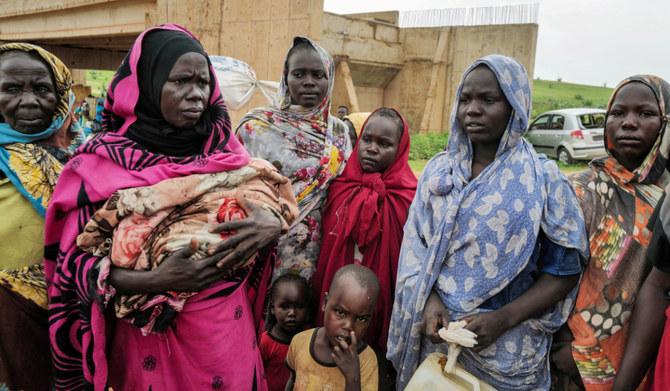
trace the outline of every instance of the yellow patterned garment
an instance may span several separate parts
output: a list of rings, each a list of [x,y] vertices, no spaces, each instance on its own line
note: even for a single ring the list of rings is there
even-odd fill
[[[29,193],[32,198],[39,200],[42,206],[46,209],[49,203],[57,181],[58,176],[63,167],[63,163],[41,146],[35,144],[25,143],[16,143],[3,146],[9,154],[9,166],[16,174],[23,185],[24,189]]]
[[[11,270],[42,263],[44,247],[44,219],[31,204],[15,187],[8,178],[2,178],[0,182],[0,209],[2,213],[2,219],[0,219],[0,270]]]
[[[11,270],[0,270],[0,285],[9,286],[13,292],[15,292],[46,310],[48,309],[48,303],[46,287],[46,282],[43,263],[33,265]]]

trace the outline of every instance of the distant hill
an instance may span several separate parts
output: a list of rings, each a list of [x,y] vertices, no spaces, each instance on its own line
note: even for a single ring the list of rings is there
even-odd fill
[[[607,103],[612,93],[613,88],[592,86],[562,82],[541,80],[533,79],[532,98],[532,109],[531,118],[534,118],[546,111],[563,108],[580,107],[606,108]]]

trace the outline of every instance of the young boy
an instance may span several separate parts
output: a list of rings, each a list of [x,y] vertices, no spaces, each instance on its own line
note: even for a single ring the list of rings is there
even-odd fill
[[[355,390],[376,390],[378,385],[377,360],[374,351],[361,340],[366,332],[376,304],[379,292],[379,282],[372,270],[357,264],[351,264],[343,267],[335,273],[329,291],[324,294],[323,306],[324,316],[324,327],[301,332],[293,338],[285,361],[292,373],[285,391],[321,390],[326,389],[352,391]]]

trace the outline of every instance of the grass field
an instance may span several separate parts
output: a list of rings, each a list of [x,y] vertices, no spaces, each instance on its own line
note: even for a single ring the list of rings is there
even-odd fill
[[[582,85],[563,82],[540,80],[533,80],[532,99],[532,109],[531,118],[534,118],[546,111],[563,108],[580,107],[605,108],[614,88]]]
[[[113,71],[87,70],[87,81],[86,85],[91,86],[91,92],[93,96],[101,96],[105,93],[110,82],[115,72]]]
[[[588,168],[588,162],[580,162],[575,164],[567,165],[560,162],[556,162],[560,170],[566,175],[582,171]],[[416,177],[419,178],[425,166],[429,159],[421,159],[419,160],[410,160],[409,164]]]

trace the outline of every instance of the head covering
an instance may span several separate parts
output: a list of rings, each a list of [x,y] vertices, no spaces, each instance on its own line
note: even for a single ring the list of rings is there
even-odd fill
[[[277,268],[275,275],[279,275],[288,268],[298,269],[306,279],[312,276],[320,247],[320,216],[327,190],[333,179],[340,175],[351,152],[351,146],[346,125],[336,116],[330,116],[331,95],[334,83],[334,64],[332,58],[323,48],[306,37],[295,37],[291,48],[286,55],[279,90],[273,105],[255,109],[244,116],[237,130],[238,137],[252,156],[268,160],[276,166],[282,174],[291,180],[293,191],[299,206],[300,215],[287,234],[280,239],[279,252],[282,262]],[[290,93],[287,82],[288,62],[289,56],[296,47],[314,51],[320,58],[328,80],[328,88],[322,102],[313,108],[309,109],[291,103]]]
[[[622,87],[632,82],[639,82],[649,87],[653,92],[658,102],[661,115],[661,128],[658,137],[641,165],[634,170],[630,182],[649,184],[655,183],[667,168],[668,158],[670,147],[670,138],[665,135],[670,114],[668,106],[670,103],[670,84],[663,79],[652,75],[636,75],[624,79],[615,89],[607,105],[607,116],[609,116],[611,107],[616,96]],[[607,120],[604,131],[604,142],[608,153],[613,159],[613,147],[607,136]],[[607,158],[598,159],[593,163],[603,166]]]
[[[534,252],[541,228],[548,239],[562,247],[576,249],[586,259],[587,249],[583,219],[574,193],[555,163],[537,155],[530,144],[522,137],[527,128],[531,102],[531,93],[528,77],[522,65],[515,59],[500,55],[490,55],[475,61],[464,74],[456,94],[450,137],[446,150],[429,161],[418,183],[417,193],[409,211],[400,255],[396,298],[389,332],[388,357],[398,370],[398,387],[404,388],[424,354],[431,349],[442,349],[422,338],[420,327],[426,301],[432,289],[437,291],[454,321],[482,311],[481,305],[511,284],[530,262],[538,262]],[[565,320],[572,302],[567,300],[546,312],[542,317],[529,320],[506,332],[486,352],[496,351],[494,355],[478,354],[466,349],[459,355],[459,363],[497,388],[548,384],[548,353],[552,334]],[[493,72],[513,110],[497,151],[495,160],[473,179],[471,170],[473,154],[472,145],[456,114],[465,77],[480,64],[486,66]],[[532,346],[536,353],[519,362],[519,352],[526,346]]]
[[[324,294],[329,288],[336,271],[344,265],[354,263],[354,247],[358,246],[363,254],[360,263],[374,271],[380,282],[381,288],[375,311],[365,341],[376,350],[385,352],[394,293],[398,259],[407,212],[416,190],[417,180],[408,163],[410,140],[407,123],[398,112],[403,124],[403,129],[399,142],[397,152],[390,166],[382,173],[364,173],[358,159],[358,146],[357,144],[341,176],[335,179],[329,188],[327,202],[322,221],[323,241],[314,281],[313,308],[317,325],[323,325],[323,314],[320,304]],[[376,116],[373,112],[366,121]]]
[[[0,169],[32,204],[39,213],[44,216],[59,175],[66,161],[83,141],[83,134],[71,111],[75,98],[72,89],[73,82],[69,70],[57,57],[38,46],[25,43],[11,43],[0,46],[0,54],[10,51],[20,51],[37,54],[50,69],[55,83],[57,105],[53,115],[51,124],[44,131],[34,134],[27,134],[11,129],[7,123],[0,122]]]
[[[119,188],[150,186],[164,179],[194,174],[227,171],[247,165],[249,159],[248,154],[238,141],[231,137],[230,120],[213,71],[210,64],[211,94],[208,105],[196,127],[203,128],[198,131],[208,136],[204,139],[195,137],[189,140],[182,140],[183,151],[196,150],[200,152],[185,156],[171,156],[154,151],[173,146],[171,141],[158,142],[162,145],[152,145],[162,130],[152,126],[165,121],[156,117],[161,109],[143,101],[148,91],[142,91],[141,86],[147,84],[146,78],[150,77],[152,82],[158,78],[140,70],[140,64],[144,64],[143,57],[164,57],[153,49],[143,56],[145,38],[158,33],[166,32],[197,43],[196,37],[182,27],[171,23],[162,26],[148,29],[139,36],[110,83],[103,116],[103,132],[91,140],[79,150],[64,171],[60,186],[85,195],[84,203],[104,201]],[[66,192],[61,192],[61,211],[73,209],[77,201]],[[193,43],[188,45],[183,43],[174,45],[188,51],[201,47]],[[163,75],[170,74],[162,65],[154,64],[157,71]],[[168,46],[172,60],[180,57]],[[99,180],[99,172],[105,172],[108,180]],[[164,140],[176,135],[172,133],[165,133]],[[141,109],[153,107],[153,112],[147,113]],[[157,103],[154,97],[149,98],[153,103]]]
[[[207,136],[203,141],[197,140],[199,153],[191,156],[170,156],[150,150],[155,145],[142,145],[127,134],[132,127],[140,135],[142,129],[153,131],[152,124],[144,120],[151,114],[138,112],[142,80],[138,67],[143,56],[163,56],[155,51],[144,52],[144,42],[148,34],[158,31],[169,31],[195,41],[195,37],[183,27],[171,24],[149,29],[139,35],[114,77],[109,87],[103,120],[105,131],[95,136],[79,149],[63,170],[46,217],[45,240],[45,272],[49,287],[50,307],[50,330],[55,369],[56,389],[77,388],[105,388],[107,369],[104,357],[104,315],[94,299],[105,300],[102,288],[96,287],[101,259],[79,251],[75,241],[83,226],[101,205],[117,190],[155,185],[165,179],[233,170],[246,165],[249,161],[249,155],[236,139],[231,138],[230,121],[211,66],[212,85],[208,108],[203,113],[203,128]]]
[[[146,147],[151,151],[172,156],[189,156],[202,152],[202,147],[212,128],[211,119],[227,116],[227,112],[223,105],[216,105],[207,111],[200,119],[193,129],[177,129],[163,118],[161,107],[161,96],[162,90],[174,65],[181,56],[191,52],[201,54],[207,61],[211,68],[211,63],[200,43],[181,31],[167,30],[156,30],[147,34],[142,43],[142,51],[154,54],[150,56],[140,56],[137,66],[137,78],[140,96],[134,111],[137,119],[129,125],[125,133],[127,137]],[[216,81],[214,74],[210,70],[210,90],[214,90]]]
[[[279,88],[274,101],[274,106],[281,110],[285,110],[303,116],[313,117],[318,116],[323,116],[323,121],[327,121],[330,116],[330,111],[331,97],[334,86],[334,63],[332,58],[327,51],[307,37],[299,36],[294,37],[292,46],[287,53],[285,58],[284,65]],[[302,47],[311,47],[319,56],[324,67],[328,81],[328,87],[323,100],[320,104],[311,109],[307,109],[292,103],[290,92],[288,85],[288,60],[291,55]]]
[[[614,376],[623,356],[631,323],[631,314],[635,306],[639,291],[651,268],[647,258],[647,252],[652,236],[649,226],[650,218],[670,180],[670,175],[666,170],[670,148],[670,137],[667,131],[670,85],[663,79],[650,75],[638,75],[627,78],[616,87],[607,106],[608,115],[616,95],[622,87],[632,82],[640,82],[651,88],[657,98],[661,115],[661,127],[658,136],[643,162],[631,172],[616,160],[605,128],[605,143],[609,156],[592,160],[589,169],[569,177],[579,198],[586,220],[590,245],[590,260],[584,272],[574,310],[567,322],[574,336],[572,343],[572,353],[584,383],[597,385],[603,389],[610,389],[614,381]]]

